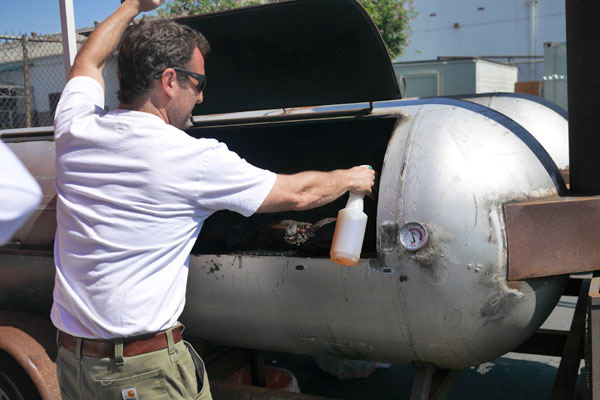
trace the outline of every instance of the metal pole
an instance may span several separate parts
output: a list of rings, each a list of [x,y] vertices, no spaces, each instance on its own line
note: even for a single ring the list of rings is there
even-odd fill
[[[265,387],[266,383],[265,369],[264,360],[264,351],[260,350],[250,350],[250,362],[251,382],[253,386]]]
[[[535,57],[537,53],[536,44],[536,7],[539,0],[529,0],[527,3],[530,8],[530,33],[529,44],[530,50],[529,55]],[[537,80],[535,64],[531,63],[530,66],[530,76],[529,80],[533,81]]]
[[[23,34],[21,38],[22,42],[23,53],[24,71],[24,82],[25,106],[26,110],[25,114],[26,118],[26,127],[32,127],[31,112],[31,100],[30,77],[29,65],[28,44],[28,40],[27,35]]]
[[[600,79],[597,68],[600,61],[600,48],[597,47],[596,38],[600,37],[600,25],[597,20],[600,16],[600,0],[565,0],[567,41],[567,69],[569,124],[570,186],[572,193],[600,195],[600,180],[597,175],[600,171],[600,160],[597,155],[597,151],[600,147],[600,139],[597,112],[600,106]],[[592,362],[587,366],[591,379],[591,399],[600,399],[598,352],[598,332],[597,297],[588,306],[590,314],[589,344],[587,357]],[[597,272],[593,281],[597,285]]]
[[[598,110],[600,110],[600,76],[598,70],[600,63],[600,48],[596,39],[600,37],[600,0],[566,0],[567,60],[569,121],[570,183],[572,192],[579,194],[596,195],[600,194],[600,158],[597,153],[600,148],[600,125],[598,121]]]
[[[63,43],[64,66],[65,70],[65,78],[67,77],[73,64],[77,51],[76,37],[74,17],[73,6],[72,0],[59,0],[61,19],[61,27]]]
[[[598,350],[600,349],[600,272],[596,271],[592,278],[588,295],[588,300],[587,315],[585,352],[587,373],[586,374],[586,381],[590,394],[590,400],[600,400],[600,355]]]

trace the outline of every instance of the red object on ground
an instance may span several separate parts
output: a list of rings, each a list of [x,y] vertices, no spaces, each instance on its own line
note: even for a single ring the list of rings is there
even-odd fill
[[[297,393],[301,393],[298,384],[297,380],[293,374],[288,370],[280,368],[265,366],[265,387],[271,389],[282,390]],[[251,375],[249,367],[244,367],[234,373],[227,378],[226,379],[227,382],[247,385],[251,385]]]

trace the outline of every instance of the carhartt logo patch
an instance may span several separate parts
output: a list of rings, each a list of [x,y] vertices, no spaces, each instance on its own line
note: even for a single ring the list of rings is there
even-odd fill
[[[139,400],[137,394],[136,388],[130,388],[126,389],[123,389],[122,392],[122,399],[125,400]]]

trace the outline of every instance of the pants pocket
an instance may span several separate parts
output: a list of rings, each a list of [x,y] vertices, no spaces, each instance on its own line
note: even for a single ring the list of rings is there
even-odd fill
[[[158,369],[147,372],[130,376],[114,378],[110,377],[95,379],[93,380],[94,386],[94,398],[103,399],[147,399],[152,400],[156,399],[163,400],[169,399],[166,388],[164,375],[162,369]]]
[[[190,343],[183,341],[188,349],[194,363],[196,370],[196,376],[198,383],[198,387],[199,393],[193,400],[213,400],[210,391],[210,387],[203,360],[201,358],[197,353]]]

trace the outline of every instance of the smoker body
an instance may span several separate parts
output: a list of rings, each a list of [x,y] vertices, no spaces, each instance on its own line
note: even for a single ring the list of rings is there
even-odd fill
[[[364,131],[363,151],[356,153],[343,148],[321,148],[312,152],[310,161],[317,167],[334,159],[339,163],[360,164],[366,161],[381,166],[381,183],[376,209],[367,209],[370,227],[360,263],[353,267],[340,266],[327,259],[324,251],[313,251],[310,257],[290,256],[288,248],[253,251],[246,255],[192,255],[186,308],[182,317],[191,335],[230,345],[311,354],[327,354],[341,357],[404,364],[430,363],[443,368],[462,368],[492,359],[515,348],[535,332],[556,304],[566,284],[565,276],[551,277],[519,282],[516,286],[506,281],[507,249],[502,208],[504,203],[553,197],[565,191],[560,173],[549,156],[529,133],[506,117],[489,109],[461,101],[446,99],[378,102],[370,115],[362,120],[396,119],[391,132]],[[429,243],[415,253],[404,249],[399,241],[399,229],[407,222],[419,222],[429,231]],[[390,137],[381,161],[366,158],[377,136]],[[301,221],[315,222],[323,216],[306,211],[294,217]],[[279,127],[281,136],[289,137],[284,127]],[[335,216],[336,207],[329,207],[329,216]],[[261,166],[270,167],[270,161],[265,157]],[[316,130],[324,122],[311,122]]]

